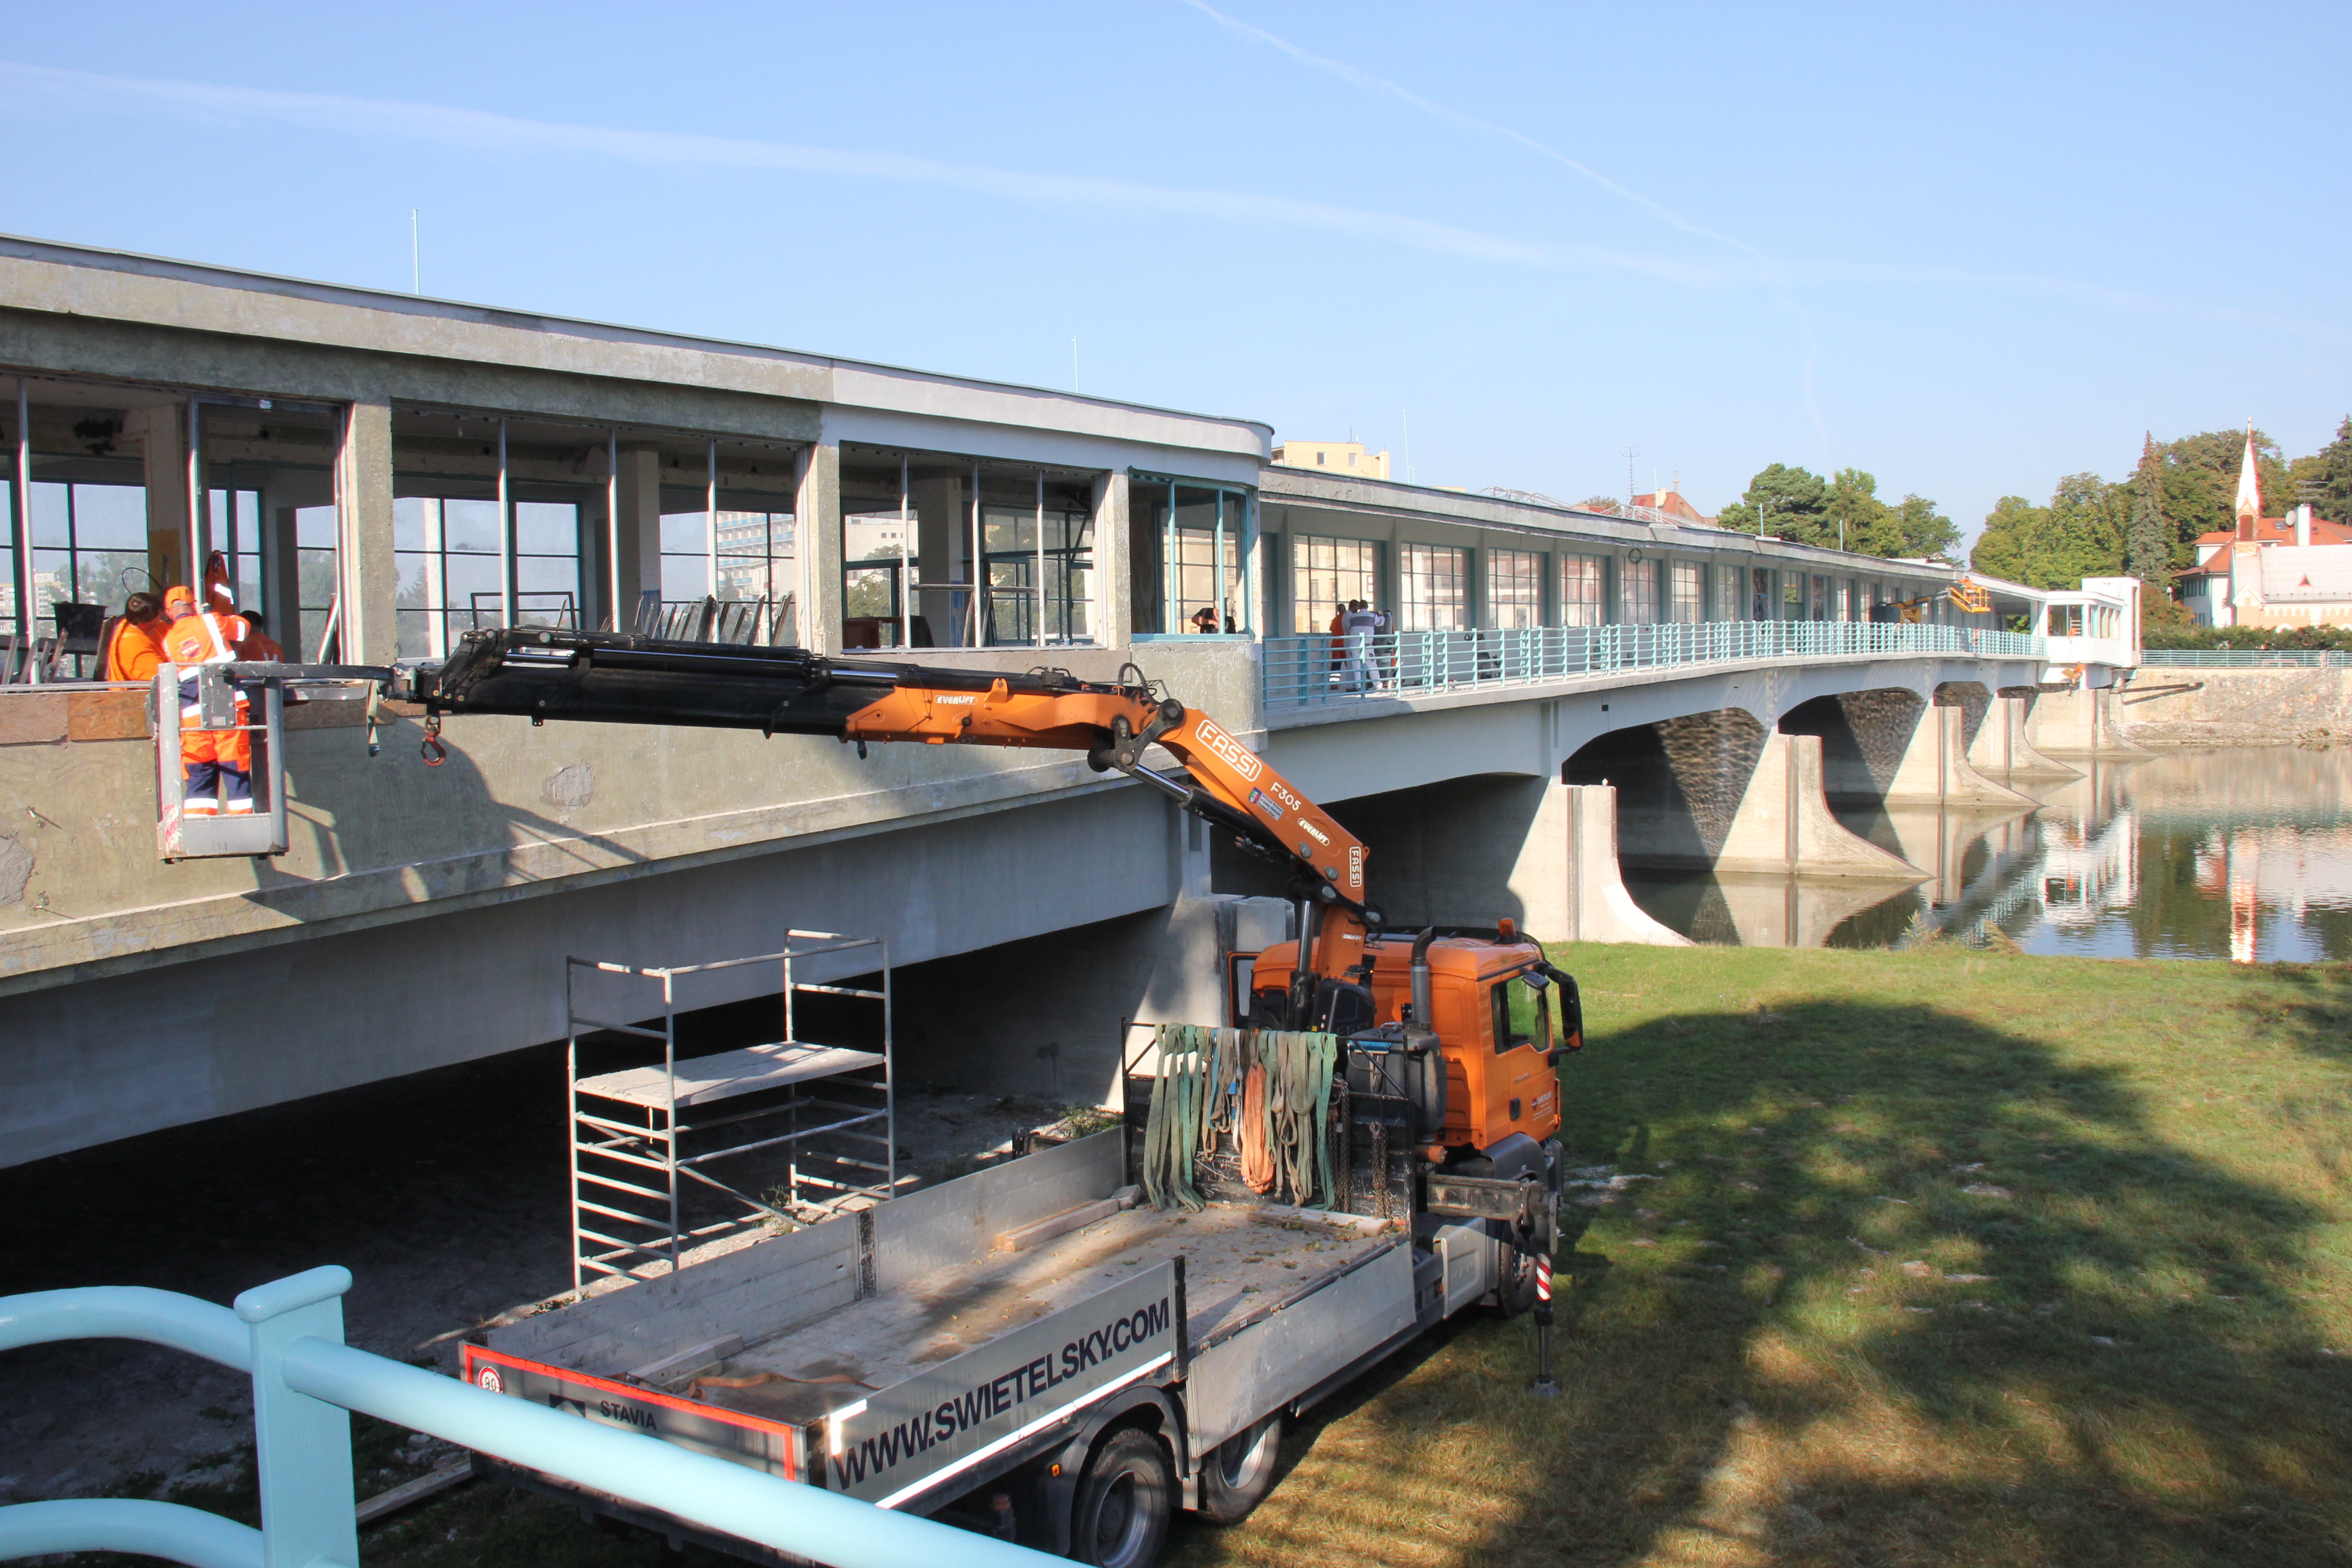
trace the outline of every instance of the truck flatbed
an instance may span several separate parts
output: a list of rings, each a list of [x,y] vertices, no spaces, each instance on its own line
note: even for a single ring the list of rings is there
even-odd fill
[[[1199,1213],[1124,1210],[1019,1252],[990,1252],[974,1260],[943,1266],[881,1295],[853,1300],[772,1338],[752,1343],[695,1379],[695,1398],[788,1424],[818,1420],[867,1391],[889,1387],[936,1363],[964,1354],[1180,1256],[1185,1260],[1187,1338],[1196,1352],[1397,1244],[1401,1227],[1387,1221],[1272,1205],[1218,1203]]]

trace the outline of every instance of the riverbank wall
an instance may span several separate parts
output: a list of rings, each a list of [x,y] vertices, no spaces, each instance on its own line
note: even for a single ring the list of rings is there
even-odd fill
[[[2352,745],[2352,668],[2238,668],[2151,666],[2141,669],[2118,697],[2124,736],[2143,746]]]

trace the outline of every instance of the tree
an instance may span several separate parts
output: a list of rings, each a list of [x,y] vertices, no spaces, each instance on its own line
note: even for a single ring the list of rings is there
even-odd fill
[[[1741,500],[1725,508],[1717,520],[1720,526],[1752,533],[1760,533],[1818,543],[1819,522],[1824,512],[1828,488],[1822,479],[1806,469],[1775,463],[1755,475]]]
[[[1741,500],[1726,507],[1717,520],[1721,526],[1813,545],[1885,557],[1945,557],[1958,542],[1958,530],[1926,499],[1909,494],[1895,507],[1877,498],[1874,474],[1848,467],[1826,481],[1804,468],[1774,463],[1755,475]]]
[[[2129,518],[2125,539],[2125,568],[2148,588],[2143,601],[2160,596],[2170,603],[2172,540],[2166,527],[2162,503],[2162,463],[2150,432],[2144,432],[2143,452],[2133,479]]]
[[[1908,493],[1889,518],[1898,533],[1899,547],[1892,549],[1873,549],[1872,553],[1957,562],[1956,551],[1960,540],[1959,531],[1949,518],[1937,512],[1934,501]]]
[[[1625,504],[1611,497],[1594,496],[1580,502],[1576,510],[1612,516],[1624,515],[1626,510]]]
[[[2307,501],[2320,517],[2336,521],[2352,521],[2352,416],[2347,416],[2339,425],[2335,439],[2312,456],[2295,460],[2289,470],[2296,489],[2283,498],[2286,502]]]
[[[2074,589],[2084,576],[2115,575],[2121,562],[2123,501],[2118,487],[2108,486],[2095,474],[2082,473],[2062,479],[2048,506],[2034,506],[2019,497],[2003,497],[1988,516],[1984,531],[1970,557],[1972,565],[1989,574],[2042,588]]]

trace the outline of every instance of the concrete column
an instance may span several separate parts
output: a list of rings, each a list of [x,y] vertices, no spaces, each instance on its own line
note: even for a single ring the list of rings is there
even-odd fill
[[[952,476],[913,480],[910,500],[916,521],[916,566],[919,583],[937,586],[959,581],[955,564],[960,519],[969,518],[963,505],[963,480]],[[958,631],[950,613],[953,595],[944,591],[919,594],[916,610],[926,621],[935,646],[953,646]]]
[[[1862,878],[1903,881],[1926,880],[1927,873],[1846,829],[1831,813],[1822,786],[1822,742],[1819,737],[1770,732],[1733,817],[1714,868],[1719,873]]]
[[[142,444],[148,539],[148,567],[159,590],[173,584],[193,585],[184,558],[184,538],[188,521],[186,405],[174,404],[131,414],[127,424]]]
[[[805,453],[795,508],[801,585],[798,613],[801,644],[814,652],[835,653],[841,649],[843,609],[840,449],[837,442],[818,442]]]
[[[658,595],[661,584],[659,452],[651,443],[622,443],[617,457],[614,545],[619,571],[615,628],[625,632],[633,628],[643,595],[649,589]]]
[[[2036,802],[1979,773],[1968,762],[1963,708],[1930,705],[1922,710],[1881,798],[1886,805],[1990,805],[2031,809]]]
[[[338,574],[341,605],[339,638],[342,661],[389,665],[397,655],[395,615],[397,568],[395,562],[391,408],[388,403],[357,402],[346,410],[338,468]]]
[[[1099,476],[1094,483],[1094,601],[1095,639],[1101,647],[1124,648],[1130,645],[1134,628],[1130,556],[1130,478],[1123,468]]]
[[[1969,763],[1981,775],[2005,783],[2021,779],[2068,779],[2081,776],[2079,772],[2042,755],[2028,742],[2029,713],[2023,698],[1995,697],[1969,749]]]
[[[1619,856],[1616,788],[1606,785],[1569,785],[1549,781],[1528,847],[1510,881],[1528,912],[1528,929],[1547,940],[1691,946],[1690,941],[1659,923],[1636,905],[1624,887]]]
[[[2124,737],[2115,688],[2100,689],[2075,689],[2041,694],[2033,704],[2027,735],[2032,747],[2046,756],[2147,756],[2154,753]]]

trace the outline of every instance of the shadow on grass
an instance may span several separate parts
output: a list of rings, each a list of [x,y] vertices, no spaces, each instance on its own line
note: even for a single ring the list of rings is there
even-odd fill
[[[2339,1217],[2298,1194],[2236,1175],[2160,1136],[2137,1084],[2113,1067],[2071,1065],[2047,1046],[1929,1008],[1822,1000],[1769,1014],[1682,1015],[1626,1030],[1568,1069],[1570,1162],[1638,1178],[1570,1226],[1559,1269],[1570,1281],[1555,1341],[1562,1397],[1527,1397],[1530,1331],[1524,1322],[1471,1321],[1365,1381],[1294,1439],[1298,1472],[1243,1531],[1188,1535],[1181,1562],[1885,1563],[2352,1563],[2352,1353],[2336,1356],[2313,1310],[2315,1231]],[[2338,1055],[2347,976],[2316,977],[2312,1009],[2278,1021]]]

